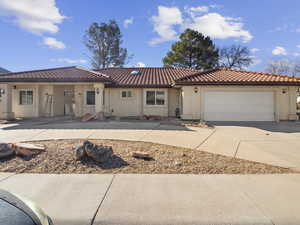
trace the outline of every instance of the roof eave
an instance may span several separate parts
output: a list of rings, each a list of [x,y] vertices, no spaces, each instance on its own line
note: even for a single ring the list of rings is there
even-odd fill
[[[175,86],[187,86],[206,85],[224,85],[228,86],[233,85],[252,86],[300,86],[300,82],[177,82],[176,81]]]

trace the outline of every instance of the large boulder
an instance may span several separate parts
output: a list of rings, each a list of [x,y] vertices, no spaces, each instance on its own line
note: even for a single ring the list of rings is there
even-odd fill
[[[0,143],[0,159],[10,156],[16,153],[14,151],[9,144],[4,143]]]
[[[88,157],[92,158],[95,161],[99,163],[102,163],[108,160],[113,155],[113,151],[111,146],[100,146],[96,145],[89,141],[85,141],[83,145],[85,151]]]

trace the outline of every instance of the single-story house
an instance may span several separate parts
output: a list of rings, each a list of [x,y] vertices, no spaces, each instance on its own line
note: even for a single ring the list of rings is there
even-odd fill
[[[152,115],[166,117],[172,117],[180,115],[182,119],[191,120],[220,121],[267,121],[294,120],[298,119],[296,112],[296,105],[300,81],[300,77],[227,69],[217,69],[202,71],[190,69],[165,67],[161,68],[111,68],[96,70],[89,70],[77,67],[58,68],[11,73],[0,76],[0,118],[7,119],[18,117],[28,118],[33,117],[45,117],[69,115],[82,116],[88,113],[95,113],[102,112],[108,116],[131,117],[138,117],[142,115]]]

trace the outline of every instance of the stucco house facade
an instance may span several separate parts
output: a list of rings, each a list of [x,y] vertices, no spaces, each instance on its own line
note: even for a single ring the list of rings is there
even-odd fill
[[[92,114],[102,112],[108,116],[131,117],[138,117],[142,115],[152,115],[166,117],[174,117],[179,115],[182,119],[191,120],[222,121],[267,121],[294,120],[298,119],[296,106],[298,90],[300,86],[300,78],[296,77],[236,70],[220,69],[202,71],[179,68],[108,68],[95,71],[76,67],[59,68],[20,72],[5,74],[0,77],[0,119],[43,117],[49,117],[69,115],[80,117],[88,113]]]

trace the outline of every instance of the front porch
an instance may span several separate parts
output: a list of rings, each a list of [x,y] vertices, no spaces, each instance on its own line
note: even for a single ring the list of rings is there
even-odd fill
[[[104,112],[104,103],[103,99],[104,87],[104,83],[57,83],[53,84],[49,83],[15,83],[13,84],[0,84],[0,119],[10,120],[16,118],[54,117],[57,116],[72,116],[79,117],[87,113]]]

